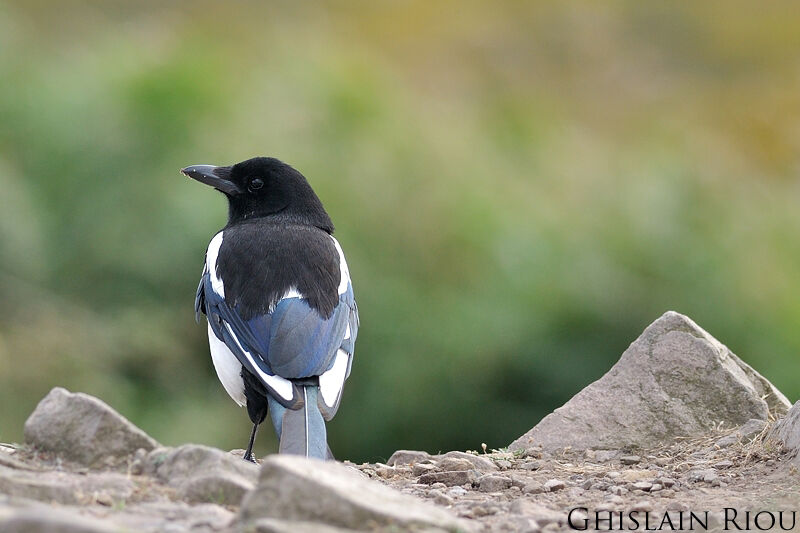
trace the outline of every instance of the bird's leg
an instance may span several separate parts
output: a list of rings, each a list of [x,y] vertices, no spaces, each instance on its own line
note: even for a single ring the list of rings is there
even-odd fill
[[[258,423],[254,423],[249,442],[247,449],[243,457],[244,460],[254,463],[257,463],[252,453],[257,432],[259,424]]]

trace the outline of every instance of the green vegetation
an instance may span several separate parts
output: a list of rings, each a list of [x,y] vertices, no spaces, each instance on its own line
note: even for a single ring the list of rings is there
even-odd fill
[[[227,448],[245,446],[250,423],[215,381],[203,327],[194,324],[192,305],[205,247],[226,216],[223,198],[177,173],[187,163],[227,164],[256,155],[276,155],[307,175],[331,214],[352,271],[362,322],[355,363],[339,415],[328,428],[338,457],[377,461],[399,448],[438,450],[504,446],[607,369],[643,328],[668,308],[688,314],[796,401],[800,394],[800,19],[787,4],[593,4],[530,3],[509,1],[490,4],[450,1],[336,5],[180,2],[164,7],[146,3],[0,3],[0,302],[0,441],[21,440],[24,418],[53,385],[98,395],[166,445],[192,441]],[[259,452],[275,450],[275,442],[262,432]]]

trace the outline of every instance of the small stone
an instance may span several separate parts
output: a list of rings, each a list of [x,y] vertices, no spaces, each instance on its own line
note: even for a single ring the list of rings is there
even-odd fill
[[[526,485],[523,489],[523,494],[538,494],[546,492],[546,490],[542,484],[536,481],[532,481]]]
[[[606,477],[613,479],[619,478],[621,475],[621,473],[616,471],[610,471],[606,473]]]
[[[448,486],[471,484],[478,478],[474,470],[469,470],[465,471],[461,471],[433,472],[425,474],[419,477],[418,481],[419,483],[431,485],[435,483],[443,483]]]
[[[472,470],[474,467],[471,461],[462,458],[446,457],[436,464],[436,469],[440,471],[465,471]]]
[[[521,489],[525,487],[529,481],[525,478],[520,476],[512,475],[511,478],[512,483],[512,487],[515,487]]]
[[[599,463],[604,463],[612,460],[617,457],[621,453],[617,450],[595,450],[595,461]]]
[[[589,479],[588,479],[584,481],[584,483],[580,486],[586,490],[590,490],[594,484],[596,484],[595,480]]]
[[[714,472],[707,472],[703,477],[703,481],[708,483],[712,483],[713,482],[718,481],[719,476]]]
[[[490,458],[457,451],[451,451],[440,457],[440,459],[453,458],[465,459],[471,462],[474,469],[483,472],[495,471],[499,469]]]
[[[677,481],[671,478],[667,477],[663,477],[658,480],[660,484],[661,484],[665,487],[668,488],[672,487],[677,484]]]
[[[551,479],[544,483],[544,489],[549,492],[553,492],[564,489],[566,485],[564,481],[557,479]]]
[[[434,500],[434,502],[440,505],[449,506],[454,503],[453,499],[445,494],[438,490],[431,490],[428,495],[428,496]]]
[[[420,476],[427,473],[434,471],[437,467],[433,464],[427,463],[415,463],[412,468],[412,474],[415,476]]]
[[[650,487],[650,492],[654,492],[661,491],[663,488],[663,486],[659,484],[653,484],[651,488]]]
[[[111,496],[106,492],[100,492],[95,496],[95,500],[98,504],[106,506],[112,506],[114,502]]]
[[[626,455],[628,456],[624,456],[620,457],[620,462],[624,465],[630,465],[637,464],[641,462],[641,457],[634,455]]]
[[[481,477],[478,481],[479,487],[481,492],[495,492],[507,489],[512,485],[511,479],[506,477],[488,474]]]
[[[431,489],[435,489],[440,490],[446,489],[447,487],[444,483],[438,482],[431,485],[430,486]]]
[[[499,460],[495,461],[495,463],[496,467],[497,466],[502,470],[506,470],[512,467],[512,463],[510,461],[506,460]]]
[[[625,495],[629,492],[627,488],[619,486],[610,486],[607,491],[614,495],[619,496]]]
[[[540,469],[542,464],[541,461],[530,461],[525,463],[520,467],[524,470],[533,471],[538,470]]]
[[[384,479],[388,479],[393,477],[396,475],[396,471],[394,468],[386,466],[382,466],[375,469],[375,471],[379,478],[380,477]]]
[[[649,491],[652,489],[653,485],[652,483],[644,481],[638,481],[640,482],[636,482],[631,485],[635,490]]]
[[[532,448],[527,448],[523,454],[522,453],[522,457],[527,458],[533,458],[537,459],[542,457],[542,452],[541,448],[531,447]]]
[[[729,460],[724,460],[715,464],[714,467],[717,469],[727,469],[732,467],[733,466],[733,462]]]
[[[431,460],[431,455],[423,451],[403,450],[399,450],[394,452],[387,462],[387,465],[394,466],[405,464],[412,464],[421,462],[427,460]]]
[[[658,466],[662,467],[667,466],[670,462],[671,461],[667,458],[659,457],[654,460],[654,463]]]
[[[448,495],[452,496],[453,497],[460,497],[465,495],[469,492],[468,491],[462,487],[454,486],[456,487],[451,487],[448,491]]]

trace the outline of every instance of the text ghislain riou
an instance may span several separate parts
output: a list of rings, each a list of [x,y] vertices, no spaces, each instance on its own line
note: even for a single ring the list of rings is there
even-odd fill
[[[650,531],[689,531],[708,530],[711,511],[668,511],[662,515],[644,511],[631,510],[627,511],[598,510],[592,511],[585,507],[575,507],[568,513],[568,526],[574,530],[625,531],[641,530]],[[712,526],[718,530],[733,531],[792,531],[796,526],[796,511],[747,511],[730,508],[722,508],[722,524],[716,523]]]

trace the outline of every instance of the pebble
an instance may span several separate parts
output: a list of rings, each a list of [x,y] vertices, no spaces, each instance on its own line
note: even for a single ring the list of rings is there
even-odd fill
[[[468,471],[457,471],[433,472],[425,474],[419,477],[418,482],[421,483],[431,485],[435,483],[442,483],[447,486],[462,485],[472,483],[476,478],[474,471]]]
[[[433,471],[436,467],[434,464],[419,463],[413,464],[412,473],[415,476],[420,476],[426,473]]]
[[[524,470],[532,471],[541,469],[541,461],[528,461],[530,462],[523,463],[521,467]]]
[[[732,467],[733,466],[733,462],[728,460],[724,460],[715,464],[714,467],[718,469],[727,469]]]
[[[627,455],[629,456],[624,456],[620,457],[620,462],[624,465],[630,465],[637,464],[641,462],[641,458],[639,456],[633,455]]]
[[[544,485],[545,490],[549,492],[554,492],[565,488],[566,486],[565,482],[561,480],[557,479],[549,479]]]
[[[606,477],[613,479],[619,478],[621,475],[621,473],[616,471],[610,471],[606,473]]]
[[[482,476],[478,481],[480,492],[495,492],[504,490],[510,488],[512,484],[512,480],[507,477],[489,474]]]
[[[427,495],[434,500],[434,502],[440,505],[449,506],[453,504],[454,500],[449,496],[445,494],[438,490],[431,490]]]
[[[465,495],[469,492],[468,491],[462,487],[461,487],[455,486],[457,487],[451,487],[448,491],[448,495],[452,496],[453,497],[460,497]]]
[[[433,484],[429,487],[432,489],[437,489],[441,490],[442,489],[446,489],[447,486],[444,483],[438,482]]]
[[[539,494],[545,492],[546,490],[542,484],[538,482],[534,481],[527,484],[523,489],[523,494]]]
[[[667,477],[663,477],[658,480],[659,483],[665,487],[668,488],[672,487],[677,484],[677,481],[671,478]]]
[[[653,485],[652,483],[644,481],[638,481],[640,482],[636,482],[631,485],[634,489],[645,491],[649,491],[652,489]]]
[[[654,483],[650,489],[650,492],[655,492],[660,491],[664,488],[663,487],[661,484],[657,484],[657,482],[655,485]]]
[[[719,480],[719,475],[714,472],[707,472],[703,477],[703,481],[709,483],[718,482]]]
[[[512,467],[512,463],[510,461],[506,460],[498,460],[494,463],[502,470],[506,470]]]
[[[609,487],[608,488],[608,492],[617,496],[621,496],[626,494],[629,492],[626,488],[619,486],[611,486]]]
[[[466,459],[451,457],[447,457],[439,461],[436,467],[438,470],[446,472],[457,471],[467,471],[473,469],[473,463]]]

